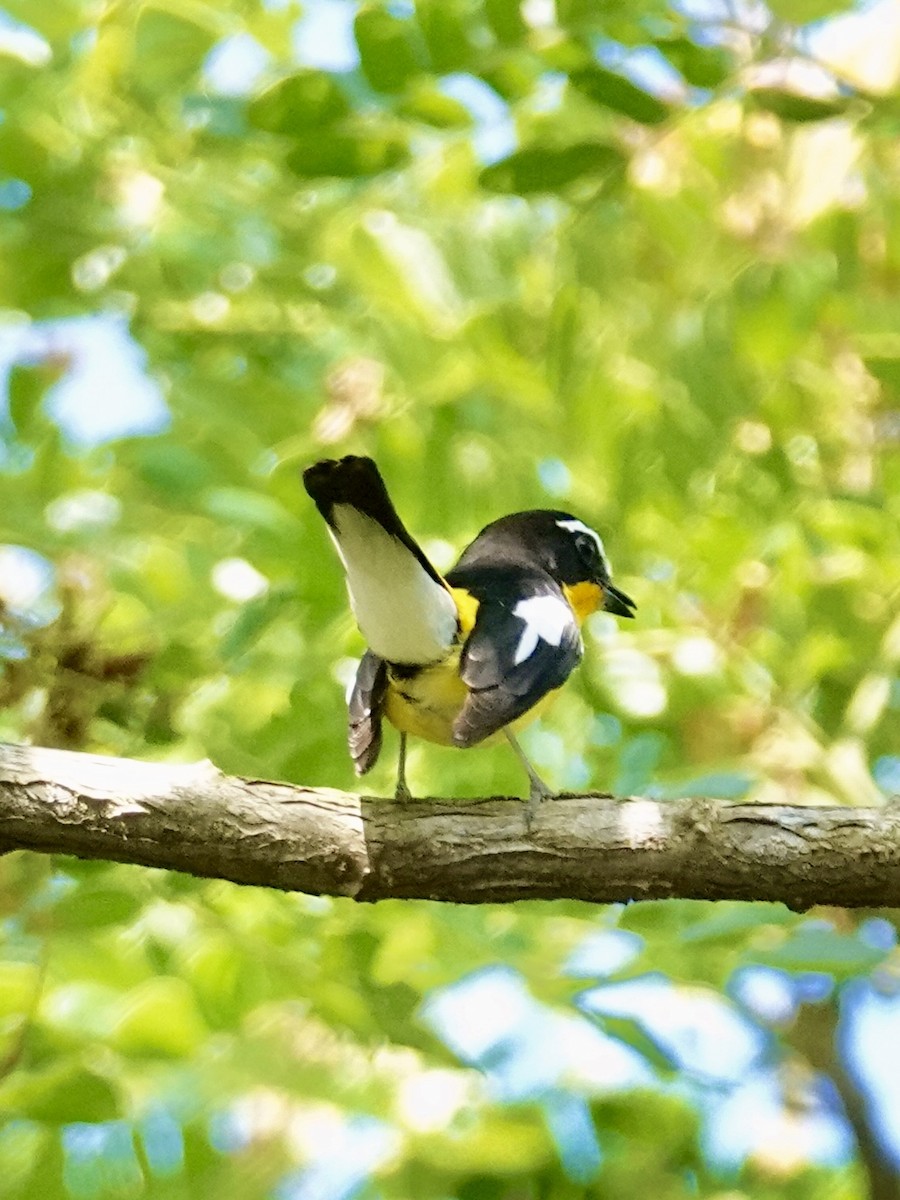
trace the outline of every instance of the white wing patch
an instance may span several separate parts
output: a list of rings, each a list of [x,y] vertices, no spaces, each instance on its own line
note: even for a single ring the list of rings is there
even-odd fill
[[[387,532],[379,523],[348,504],[336,504],[332,514],[333,528],[328,528],[345,569],[351,605],[359,627],[372,651],[389,662],[423,664],[440,660],[453,643],[457,629],[457,609],[450,592],[430,576],[408,547]]]
[[[608,567],[609,565],[606,557],[604,544],[599,534],[581,521],[577,519],[556,520],[556,525],[575,534],[585,534],[591,538],[596,542],[601,559]]]
[[[559,646],[566,630],[572,625],[574,618],[571,607],[564,599],[550,595],[537,595],[519,601],[513,610],[514,615],[525,621],[525,627],[522,631],[514,658],[514,665],[518,665],[526,660],[537,649],[539,639],[555,646]]]

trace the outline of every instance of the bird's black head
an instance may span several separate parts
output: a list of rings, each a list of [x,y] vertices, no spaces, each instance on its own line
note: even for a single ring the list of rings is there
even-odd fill
[[[488,561],[535,567],[549,574],[562,587],[580,617],[599,607],[623,617],[632,617],[635,603],[612,584],[610,568],[600,535],[570,513],[554,510],[530,510],[503,517],[486,527],[463,553],[459,566]]]

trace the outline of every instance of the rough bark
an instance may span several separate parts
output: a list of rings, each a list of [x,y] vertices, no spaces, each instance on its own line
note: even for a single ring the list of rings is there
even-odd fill
[[[372,901],[389,898],[419,898],[466,903],[562,898],[603,902],[674,897],[781,901],[798,910],[817,904],[900,907],[900,803],[874,809],[748,805],[697,798],[670,801],[571,794],[542,804],[530,830],[525,828],[523,803],[507,798],[455,801],[431,798],[400,803],[336,791],[225,776],[209,763],[173,766],[29,747],[0,746],[0,852],[22,849],[153,866],[244,883]]]

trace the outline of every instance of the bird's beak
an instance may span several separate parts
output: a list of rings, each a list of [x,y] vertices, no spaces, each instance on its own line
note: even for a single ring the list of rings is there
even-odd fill
[[[607,581],[602,585],[604,600],[603,607],[604,611],[626,618],[633,618],[636,605],[631,598]]]

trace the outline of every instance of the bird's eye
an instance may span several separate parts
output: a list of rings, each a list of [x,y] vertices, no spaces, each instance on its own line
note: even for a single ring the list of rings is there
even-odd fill
[[[599,557],[597,543],[593,538],[586,534],[578,534],[575,539],[576,548],[580,556],[585,563],[589,565],[595,565]]]

